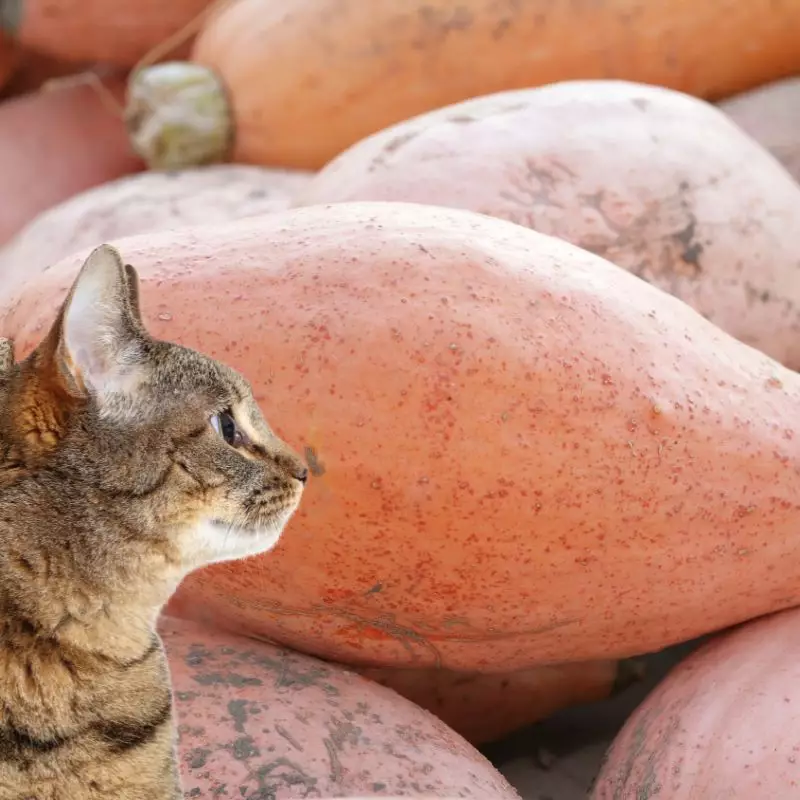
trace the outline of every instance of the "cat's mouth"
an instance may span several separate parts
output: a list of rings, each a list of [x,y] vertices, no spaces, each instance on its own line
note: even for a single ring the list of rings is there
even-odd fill
[[[286,511],[259,525],[241,525],[218,518],[209,518],[202,522],[194,529],[189,552],[192,560],[201,563],[211,563],[242,558],[267,552],[278,543],[285,525],[291,515],[291,509]]]
[[[232,523],[221,518],[214,517],[207,520],[207,524],[221,534],[234,533],[239,536],[251,536],[257,538],[268,537],[270,538],[280,534],[295,509],[295,505],[290,505],[279,512],[272,514],[270,518],[256,523]]]
[[[231,533],[238,535],[248,535],[257,536],[264,532],[264,528],[253,526],[237,524],[231,523],[219,518],[212,518],[207,520],[207,525],[214,529],[220,534]]]

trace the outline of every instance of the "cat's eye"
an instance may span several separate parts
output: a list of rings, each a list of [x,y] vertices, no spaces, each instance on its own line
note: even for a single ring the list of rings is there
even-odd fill
[[[235,421],[232,415],[229,411],[223,411],[213,415],[210,419],[210,424],[220,437],[229,445],[233,447],[240,447],[244,442],[244,438]]]

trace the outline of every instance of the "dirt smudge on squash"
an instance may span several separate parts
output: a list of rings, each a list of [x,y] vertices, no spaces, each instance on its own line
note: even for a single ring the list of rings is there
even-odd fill
[[[236,739],[231,746],[231,751],[234,758],[239,761],[244,761],[251,758],[260,756],[260,750],[256,747],[252,736],[245,735]]]
[[[186,761],[191,769],[199,769],[205,766],[208,758],[212,752],[209,748],[203,747],[195,747],[187,754]]]
[[[258,790],[245,795],[242,786],[239,790],[243,797],[247,797],[253,800],[274,800],[283,791],[289,791],[288,796],[298,796],[307,797],[315,790],[318,780],[304,771],[300,765],[284,757],[280,757],[257,768],[248,775],[248,781],[255,781]],[[292,789],[302,786],[303,790],[299,793],[294,793]]]
[[[697,280],[703,274],[703,258],[708,242],[703,240],[703,232],[694,211],[696,187],[685,180],[679,182],[670,194],[647,201],[640,201],[604,188],[594,192],[575,192],[573,187],[580,184],[580,178],[558,160],[549,157],[526,160],[509,178],[509,189],[500,196],[512,207],[502,216],[511,221],[543,233],[561,238],[604,258],[679,298],[685,294],[685,283]],[[577,234],[571,222],[579,211],[593,224],[581,226]]]
[[[675,739],[681,728],[682,711],[689,705],[689,699],[663,704],[654,702],[645,710],[636,714],[630,721],[633,726],[630,733],[622,735],[606,754],[600,769],[600,780],[598,785],[606,791],[600,796],[615,800],[627,800],[632,797],[638,800],[650,800],[662,794],[665,789],[664,780],[680,781],[680,754],[675,750],[681,746]],[[609,771],[609,764],[617,761],[616,771]]]
[[[245,725],[248,719],[247,705],[247,701],[239,699],[237,700],[230,700],[227,707],[230,715],[234,723],[234,729],[240,733],[245,733]]]
[[[412,130],[401,133],[388,141],[383,147],[380,153],[372,159],[368,168],[369,173],[374,173],[377,169],[386,167],[388,157],[397,152],[417,137],[418,133]]]
[[[214,672],[212,673],[200,673],[193,676],[193,680],[202,686],[221,685],[237,688],[249,686],[262,686],[264,682],[257,678],[244,676],[237,673],[224,673]]]
[[[289,731],[279,724],[275,724],[275,731],[291,745],[295,749],[303,753],[304,749],[303,746],[291,735]]]

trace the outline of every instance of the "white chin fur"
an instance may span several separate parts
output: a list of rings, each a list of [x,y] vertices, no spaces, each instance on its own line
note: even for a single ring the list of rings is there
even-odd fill
[[[200,523],[187,538],[187,547],[196,560],[202,564],[238,559],[266,552],[270,550],[277,544],[283,529],[291,514],[290,512],[278,518],[272,526],[256,531],[238,528],[216,521],[206,520]]]

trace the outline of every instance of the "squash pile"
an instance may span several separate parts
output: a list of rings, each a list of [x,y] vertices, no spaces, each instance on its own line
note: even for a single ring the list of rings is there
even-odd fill
[[[638,678],[640,655],[736,626],[682,663],[628,720],[594,785],[594,798],[788,798],[800,793],[800,717],[792,710],[800,600],[800,10],[800,0],[603,0],[586,4],[562,0],[117,0],[0,0],[0,335],[14,338],[19,358],[32,350],[90,248],[112,241],[142,276],[142,311],[155,334],[203,350],[244,372],[277,432],[304,454],[312,474],[300,509],[271,553],[193,573],[167,607],[161,628],[172,666],[186,796],[413,796],[515,798],[515,791],[475,748],[571,705],[607,698]]]

